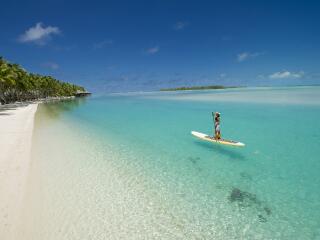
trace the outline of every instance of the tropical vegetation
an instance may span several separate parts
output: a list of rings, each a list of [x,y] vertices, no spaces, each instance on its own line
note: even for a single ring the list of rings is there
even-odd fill
[[[85,89],[83,87],[68,83],[60,81],[50,76],[43,76],[38,74],[30,73],[17,64],[11,63],[0,57],[0,100],[1,104],[4,104],[17,101],[26,101],[44,98],[53,97],[60,97],[73,96],[80,92],[85,92]]]

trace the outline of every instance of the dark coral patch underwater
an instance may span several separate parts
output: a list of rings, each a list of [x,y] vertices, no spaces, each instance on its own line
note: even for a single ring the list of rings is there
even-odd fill
[[[269,217],[271,214],[271,209],[263,204],[263,202],[258,199],[255,194],[240,190],[239,188],[233,188],[228,198],[231,203],[235,203],[236,202],[240,208],[253,207],[255,207],[259,213],[258,218],[260,222],[267,222],[267,218],[262,214],[267,214]]]
[[[200,159],[200,157],[188,157],[188,159],[195,167],[200,173],[202,170],[198,165],[198,163]]]

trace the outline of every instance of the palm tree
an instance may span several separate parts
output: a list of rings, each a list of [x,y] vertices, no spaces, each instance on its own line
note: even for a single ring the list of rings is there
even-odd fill
[[[30,100],[39,98],[56,97],[67,96],[71,96],[75,95],[78,90],[85,91],[83,87],[64,82],[57,80],[50,76],[43,76],[36,74],[29,73],[17,64],[12,64],[0,57],[0,103],[4,104],[9,102]]]

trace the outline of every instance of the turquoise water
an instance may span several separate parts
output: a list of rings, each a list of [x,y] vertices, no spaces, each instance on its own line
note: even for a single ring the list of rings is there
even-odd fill
[[[298,87],[293,88],[267,88],[171,93],[145,93],[117,94],[59,103],[42,104],[37,113],[33,149],[33,159],[26,198],[26,206],[17,235],[29,239],[320,239],[320,123],[320,87]],[[189,131],[194,130],[206,133],[212,133],[211,111],[220,111],[222,137],[245,142],[246,148],[237,148],[202,142],[192,137]]]

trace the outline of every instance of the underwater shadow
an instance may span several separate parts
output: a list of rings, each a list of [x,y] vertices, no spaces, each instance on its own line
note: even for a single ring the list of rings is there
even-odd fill
[[[198,145],[202,147],[219,153],[229,157],[233,159],[242,160],[242,161],[246,160],[245,156],[242,154],[238,152],[232,150],[227,149],[223,146],[219,146],[218,144],[213,144],[197,141],[195,140],[194,142]]]

